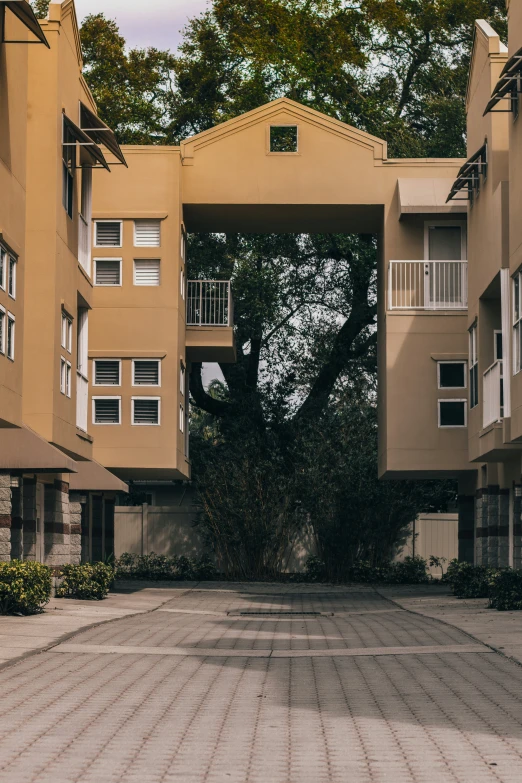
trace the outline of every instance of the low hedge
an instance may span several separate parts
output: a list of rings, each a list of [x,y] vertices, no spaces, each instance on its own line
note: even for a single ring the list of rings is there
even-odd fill
[[[411,557],[407,556],[402,562],[389,563],[378,566],[371,565],[368,561],[357,561],[349,568],[344,576],[343,581],[359,583],[382,584],[425,584],[432,581],[427,569],[427,561],[419,556]],[[328,574],[326,565],[319,557],[311,556],[306,560],[305,571],[305,580],[313,582],[326,582]]]
[[[114,580],[114,569],[108,564],[101,562],[76,565],[66,565],[61,568],[59,584],[56,589],[56,598],[75,598],[85,600],[101,600],[106,597]]]
[[[52,581],[52,572],[50,568],[38,562],[14,560],[0,563],[0,614],[11,614],[28,615],[42,612],[51,597]]]
[[[490,594],[490,581],[499,570],[481,565],[477,566],[464,562],[460,562],[453,560],[449,565],[445,577],[445,581],[450,584],[454,595],[460,598],[488,598]]]
[[[489,575],[489,607],[501,611],[522,609],[522,572],[509,568],[504,569],[499,569]]]
[[[116,578],[123,579],[134,579],[158,581],[195,581],[214,580],[222,578],[211,559],[206,555],[199,558],[190,558],[183,556],[175,556],[169,557],[155,554],[143,555],[124,553],[115,563]]]

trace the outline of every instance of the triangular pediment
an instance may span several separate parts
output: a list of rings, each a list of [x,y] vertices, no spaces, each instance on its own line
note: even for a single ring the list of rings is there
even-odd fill
[[[223,140],[228,137],[243,132],[257,124],[294,121],[300,123],[311,125],[324,130],[325,134],[331,134],[371,151],[375,160],[385,160],[387,156],[387,145],[385,141],[306,106],[287,98],[280,98],[184,140],[181,144],[182,158],[185,163],[190,163],[199,150]]]

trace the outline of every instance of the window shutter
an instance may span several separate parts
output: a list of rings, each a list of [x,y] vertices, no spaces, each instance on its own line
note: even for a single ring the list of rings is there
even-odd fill
[[[96,222],[96,246],[108,246],[117,247],[121,246],[121,223],[118,221],[106,221],[102,222]]]
[[[159,361],[145,360],[136,360],[134,363],[134,385],[152,385],[156,386],[159,385]]]
[[[96,285],[102,285],[111,286],[120,285],[121,281],[120,276],[120,260],[96,260],[96,272],[95,281]]]
[[[134,284],[144,286],[158,286],[160,283],[160,263],[159,259],[141,259],[134,261]]]
[[[94,400],[95,416],[95,423],[104,424],[119,424],[120,416],[120,400],[108,398],[104,399],[100,398]]]
[[[112,385],[120,385],[120,363],[118,360],[112,361],[99,361],[95,361],[95,385],[101,385],[105,386]]]
[[[143,398],[141,399],[134,399],[134,424],[159,424],[159,400]]]
[[[135,246],[140,247],[160,247],[160,220],[135,220]]]

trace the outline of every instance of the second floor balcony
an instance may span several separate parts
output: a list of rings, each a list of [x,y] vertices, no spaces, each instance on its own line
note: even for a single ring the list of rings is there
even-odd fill
[[[393,260],[389,262],[388,277],[388,310],[467,310],[468,299],[467,260]]]
[[[202,280],[189,280],[187,289],[186,324],[186,341],[187,357],[190,361],[219,362],[235,362],[236,353],[233,329],[233,304],[230,281]]]

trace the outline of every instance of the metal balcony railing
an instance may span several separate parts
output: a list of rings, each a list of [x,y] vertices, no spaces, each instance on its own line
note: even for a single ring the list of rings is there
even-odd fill
[[[440,310],[458,310],[467,308],[467,261],[442,260],[438,261],[417,261],[393,260],[389,263],[388,288],[388,306],[390,310],[405,309]]]
[[[503,374],[503,362],[497,359],[483,374],[483,428],[502,419],[504,415]]]
[[[187,326],[207,326],[224,327],[232,325],[233,307],[230,281],[193,280],[188,282],[187,299]]]

